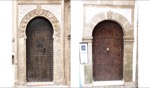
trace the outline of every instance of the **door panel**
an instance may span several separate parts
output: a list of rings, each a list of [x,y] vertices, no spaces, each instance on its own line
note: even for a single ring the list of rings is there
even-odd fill
[[[32,82],[47,81],[53,81],[53,37],[52,39],[53,33],[53,29],[51,23],[46,19],[41,17],[37,17],[30,21],[27,27],[27,32],[26,30],[27,37],[26,46],[27,44],[26,51],[27,63],[26,67],[27,73],[26,75],[27,79],[28,82]]]
[[[102,21],[104,22],[100,22],[95,28],[93,32],[93,45],[92,43],[93,49],[93,77],[94,81],[101,81],[118,80],[122,80],[123,76],[123,32],[121,26],[115,22],[111,21]]]

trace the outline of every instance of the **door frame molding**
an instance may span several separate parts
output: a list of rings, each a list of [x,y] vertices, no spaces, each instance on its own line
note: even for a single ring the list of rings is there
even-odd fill
[[[17,54],[17,58],[18,56],[16,63],[17,65],[16,72],[15,72],[17,77],[16,78],[17,81],[15,83],[16,85],[21,86],[25,86],[27,85],[26,74],[26,38],[27,40],[26,32],[26,28],[28,24],[30,21],[31,20],[36,17],[43,17],[47,19],[52,25],[54,34],[53,32],[53,66],[54,64],[53,69],[53,84],[63,84],[64,82],[64,78],[65,78],[64,76],[65,72],[64,65],[64,61],[63,57],[60,56],[63,54],[63,53],[61,49],[60,50],[61,40],[62,42],[61,34],[60,23],[54,14],[47,10],[42,9],[38,8],[30,11],[24,16],[19,25],[19,27],[17,31],[17,39],[18,37],[17,46],[18,47]],[[38,82],[37,84],[39,85]],[[61,69],[63,70],[60,70]]]
[[[122,28],[124,34],[123,39],[124,45],[123,50],[124,48],[123,55],[123,79],[122,79],[125,83],[128,82],[132,82],[132,80],[133,74],[132,76],[133,69],[132,64],[133,66],[133,48],[134,36],[133,32],[134,28],[134,25],[129,22],[124,16],[118,13],[109,11],[107,12],[103,12],[99,13],[92,17],[89,21],[84,23],[83,36],[83,42],[87,42],[88,44],[88,55],[89,63],[84,65],[85,79],[85,84],[92,84],[94,82],[93,79],[93,68],[92,63],[93,65],[92,58],[92,41],[93,37],[92,34],[95,26],[100,22],[105,20],[109,20],[117,22]]]

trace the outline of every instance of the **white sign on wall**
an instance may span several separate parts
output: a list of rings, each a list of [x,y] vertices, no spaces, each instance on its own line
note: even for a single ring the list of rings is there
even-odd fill
[[[80,52],[79,50],[80,54],[80,63],[83,64],[87,64],[88,63],[88,59],[87,55],[88,57],[87,52],[88,54],[87,47],[87,43],[80,43],[80,50],[79,48]]]

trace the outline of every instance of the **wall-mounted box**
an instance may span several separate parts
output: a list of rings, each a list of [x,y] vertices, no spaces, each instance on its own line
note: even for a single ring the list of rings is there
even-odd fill
[[[79,46],[80,50],[79,48],[80,52],[79,50],[80,54],[80,63],[83,64],[87,64],[88,63],[88,59],[87,55],[88,57],[87,52],[88,54],[87,49],[87,43],[80,43],[80,48]]]

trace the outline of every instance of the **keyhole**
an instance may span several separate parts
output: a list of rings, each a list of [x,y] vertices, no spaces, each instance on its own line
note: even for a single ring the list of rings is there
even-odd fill
[[[43,51],[44,54],[46,52],[46,48],[44,48]]]

